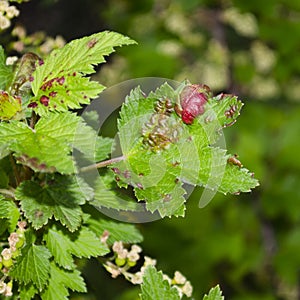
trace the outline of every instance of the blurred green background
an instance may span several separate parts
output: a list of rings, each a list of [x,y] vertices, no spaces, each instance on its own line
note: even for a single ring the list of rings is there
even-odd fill
[[[300,74],[300,0],[249,0],[179,0],[175,1],[163,0],[112,0],[108,1],[90,0],[33,0],[20,6],[21,14],[17,22],[25,25],[29,34],[42,30],[51,36],[62,35],[67,41],[88,34],[106,29],[117,31],[129,36],[137,41],[139,45],[120,48],[98,72],[95,78],[108,87],[127,79],[154,76],[178,80],[188,79],[193,83],[206,83],[216,93],[223,91],[236,94],[246,103],[237,123],[224,131],[229,152],[238,154],[244,166],[250,169],[260,181],[260,186],[251,193],[238,196],[217,195],[207,207],[199,210],[198,203],[202,190],[196,191],[188,201],[186,218],[160,220],[153,223],[138,225],[145,238],[142,245],[146,254],[158,259],[158,268],[171,275],[179,269],[194,285],[194,298],[198,299],[213,286],[219,283],[227,300],[263,300],[282,299],[293,300],[300,299]],[[92,261],[86,269],[85,274],[91,290],[88,299],[122,300],[135,299],[138,292],[122,279],[112,280],[96,261]]]

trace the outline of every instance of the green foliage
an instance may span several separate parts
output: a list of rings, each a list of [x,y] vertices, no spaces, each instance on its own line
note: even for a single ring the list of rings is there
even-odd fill
[[[143,237],[134,225],[108,221],[92,211],[94,206],[119,211],[121,215],[131,211],[139,212],[141,206],[149,212],[158,213],[161,217],[184,216],[186,209],[185,184],[203,187],[214,191],[218,190],[224,194],[246,192],[257,186],[258,182],[234,155],[230,155],[217,144],[222,129],[235,123],[243,104],[236,96],[224,94],[215,96],[209,95],[204,111],[195,117],[192,124],[186,124],[177,109],[182,90],[191,84],[185,81],[177,90],[165,84],[145,96],[140,87],[132,90],[121,108],[118,127],[122,156],[113,162],[108,160],[114,140],[100,136],[76,110],[91,102],[104,88],[100,83],[90,80],[90,75],[95,72],[94,66],[105,62],[104,56],[111,54],[117,46],[135,44],[133,40],[116,33],[105,31],[73,41],[42,59],[32,53],[26,53],[15,67],[14,73],[5,63],[6,59],[2,47],[0,53],[1,102],[0,107],[0,195],[0,233],[1,243],[0,270],[5,286],[3,294],[10,296],[10,282],[16,284],[20,299],[31,299],[38,295],[41,299],[67,299],[71,292],[87,292],[81,272],[81,259],[97,257],[114,278],[121,272],[129,281],[141,284],[141,299],[181,299],[181,290],[168,280],[152,266],[132,274],[130,268],[139,262],[141,250],[135,244],[130,249],[117,249],[120,241],[132,244],[142,242]],[[94,185],[85,181],[84,173],[105,166],[110,168],[99,172],[99,178],[94,178]],[[214,288],[205,299],[223,299],[219,288]],[[83,166],[76,160],[72,151],[78,153],[87,164]],[[97,123],[95,115],[91,114],[86,117]],[[12,239],[17,235],[17,240],[12,244]],[[134,197],[129,194],[133,187]],[[8,258],[6,252],[11,252]]]
[[[102,160],[106,158],[112,149],[112,139],[99,137],[94,129],[86,124],[82,118],[73,113],[66,111],[70,108],[79,108],[80,104],[88,103],[89,98],[93,98],[104,88],[95,82],[90,82],[88,77],[83,77],[93,72],[94,65],[104,62],[104,56],[113,52],[113,47],[134,43],[129,38],[110,32],[104,32],[72,42],[46,58],[44,63],[36,64],[38,61],[33,54],[23,56],[13,79],[8,75],[9,68],[4,64],[5,58],[1,47],[1,73],[8,81],[3,80],[3,87],[11,81],[8,91],[2,92],[0,133],[1,137],[1,172],[2,176],[0,204],[1,234],[5,240],[9,232],[9,248],[4,248],[0,261],[1,271],[19,284],[20,299],[32,299],[36,293],[43,299],[66,299],[69,295],[68,289],[79,292],[86,292],[86,287],[74,257],[81,258],[101,257],[110,252],[109,246],[99,240],[99,235],[109,229],[111,243],[123,236],[125,242],[141,241],[142,237],[138,231],[130,225],[119,226],[99,220],[94,220],[86,215],[82,208],[86,202],[94,198],[94,190],[75,174],[78,170],[71,154],[72,149],[79,151],[88,162],[96,158]],[[66,104],[62,107],[57,106],[57,112],[51,112],[55,106],[48,105],[46,96],[40,94],[46,91],[63,98]],[[23,246],[24,226],[16,231],[22,219],[27,221],[26,239],[25,246],[20,250],[11,250],[13,243]],[[67,76],[71,71],[73,79],[66,79],[66,85],[61,81],[55,81],[56,76]],[[24,104],[13,111],[13,99],[17,99]],[[20,242],[10,240],[14,231],[18,232]],[[4,292],[9,294],[9,288],[5,286]],[[35,106],[36,98],[42,100]],[[14,98],[10,95],[16,95],[20,98]],[[70,90],[73,96],[68,96]],[[40,119],[36,114],[42,115]],[[94,231],[100,232],[96,235]],[[10,107],[5,103],[10,103]]]
[[[75,231],[80,226],[82,219],[82,212],[80,206],[85,203],[85,197],[91,198],[89,194],[82,194],[81,188],[78,185],[76,178],[63,176],[57,176],[47,179],[43,182],[24,181],[16,190],[16,199],[21,201],[21,207],[26,217],[32,224],[32,225],[36,230],[47,224],[49,219],[54,218],[59,221],[71,231]],[[87,192],[92,193],[88,189]]]
[[[38,290],[42,291],[47,282],[49,277],[49,273],[50,263],[49,259],[51,255],[50,251],[44,246],[32,244],[27,244],[22,250],[22,254],[19,259],[10,273],[10,276],[24,284],[33,283]]]
[[[123,241],[125,243],[132,243],[130,244],[136,243],[140,243],[143,241],[143,237],[136,227],[130,224],[117,223],[117,222],[103,220],[103,219],[98,220],[92,219],[88,219],[87,223],[88,223],[90,229],[93,231],[98,235],[102,235],[105,231],[109,232],[109,237],[107,241],[107,244],[111,245],[115,242],[119,241]]]
[[[224,300],[224,296],[223,298],[222,293],[219,286],[217,286],[213,288],[209,291],[209,294],[204,296],[203,300]]]
[[[144,300],[179,300],[180,298],[179,294],[175,287],[171,287],[169,283],[165,280],[163,279],[163,275],[161,271],[159,273],[155,268],[155,267],[150,266],[146,268],[143,279],[143,283],[141,286],[141,299]]]
[[[6,58],[3,47],[1,45],[0,48],[0,89],[3,90],[5,89],[7,85],[11,80],[13,75],[12,71],[12,67],[6,65]]]
[[[153,212],[157,209],[162,217],[171,215],[184,216],[184,189],[180,186],[184,183],[202,186],[225,193],[229,192],[234,193],[247,192],[258,184],[248,170],[230,162],[225,150],[212,146],[217,140],[221,129],[233,123],[238,115],[242,104],[236,97],[228,95],[224,97],[221,95],[209,98],[206,107],[206,113],[196,118],[192,125],[184,124],[174,111],[170,114],[165,114],[161,112],[152,112],[160,100],[166,98],[175,106],[183,86],[174,91],[169,85],[165,84],[145,97],[140,88],[134,89],[127,98],[121,110],[118,125],[120,143],[124,157],[122,161],[113,164],[113,169],[119,179],[118,184],[122,186],[130,185],[134,187],[134,191],[138,200],[146,200],[148,210]],[[163,135],[164,140],[153,141],[151,134],[159,137]],[[150,133],[142,131],[146,128],[150,128]],[[234,108],[234,112],[229,115],[229,111]],[[156,117],[157,123],[152,123]],[[154,128],[151,133],[152,124]],[[164,122],[162,126],[160,122]]]

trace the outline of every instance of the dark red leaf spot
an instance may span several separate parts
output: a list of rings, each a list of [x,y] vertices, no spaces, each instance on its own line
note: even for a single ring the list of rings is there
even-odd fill
[[[38,104],[36,102],[33,102],[29,103],[27,107],[29,108],[33,108],[37,107]]]
[[[41,96],[40,100],[41,104],[42,104],[47,107],[49,104],[49,98],[47,96],[43,95],[44,96]]]
[[[63,76],[61,77],[56,79],[56,81],[59,83],[57,84],[63,85],[65,81],[65,77]]]
[[[137,183],[137,186],[138,188],[143,190],[143,187],[141,183]]]
[[[38,64],[41,66],[44,64],[44,60],[40,59],[39,58]]]
[[[131,177],[130,171],[129,170],[125,170],[123,173],[123,176],[128,179],[129,178]]]
[[[92,39],[87,43],[87,47],[89,48],[93,48],[96,44],[98,42],[97,39],[94,38]]]
[[[119,168],[114,168],[116,167],[112,168],[112,171],[117,174],[120,174],[120,172]]]
[[[50,98],[51,97],[55,97],[57,94],[57,92],[53,91],[49,93]]]
[[[33,76],[29,76],[29,81],[32,82],[34,81],[34,77]]]

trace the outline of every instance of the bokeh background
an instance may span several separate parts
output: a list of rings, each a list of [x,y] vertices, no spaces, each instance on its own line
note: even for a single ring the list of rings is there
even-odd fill
[[[193,83],[206,83],[216,93],[223,91],[238,94],[245,104],[238,122],[224,131],[228,150],[238,155],[244,166],[250,169],[260,181],[260,186],[251,193],[238,196],[217,195],[207,207],[199,210],[198,203],[201,188],[188,200],[186,218],[160,220],[153,223],[137,225],[144,235],[143,249],[146,254],[158,259],[158,268],[171,275],[178,269],[189,278],[195,288],[194,297],[198,299],[213,286],[219,283],[227,300],[271,300],[275,299],[300,300],[300,96],[300,1],[296,0],[187,0],[112,0],[108,1],[90,0],[33,0],[18,6],[21,13],[13,25],[24,25],[27,30],[27,43],[44,38],[41,30],[53,38],[52,43],[59,45],[62,36],[66,41],[106,29],[120,32],[136,40],[139,45],[120,48],[98,71],[94,78],[108,87],[128,79],[151,76],[168,78],[180,81],[187,78]],[[85,275],[90,288],[90,295],[76,299],[95,299],[122,300],[137,299],[138,291],[121,279],[112,280],[97,261],[91,261],[85,268]],[[14,53],[21,40],[26,44],[26,39],[17,32],[8,50]],[[9,31],[1,35],[1,45],[8,40]]]

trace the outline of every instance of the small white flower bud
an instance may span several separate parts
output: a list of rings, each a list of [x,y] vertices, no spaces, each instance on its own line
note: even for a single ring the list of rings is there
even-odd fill
[[[9,65],[13,65],[18,59],[18,57],[16,56],[9,56],[11,57],[7,57],[6,62],[7,67]]]
[[[188,297],[191,297],[192,296],[193,288],[190,282],[188,281],[187,281],[182,288],[182,292]]]
[[[116,254],[118,254],[118,258],[122,259],[126,259],[128,254],[128,250],[126,249],[124,249],[120,251]]]
[[[19,15],[19,11],[15,6],[11,6],[6,9],[6,14],[9,19],[14,18],[12,17],[17,17]]]
[[[130,251],[127,256],[128,260],[132,262],[134,262],[138,261],[140,257],[138,253],[136,252]]]
[[[176,284],[184,284],[186,282],[186,278],[178,271],[176,271],[174,275],[174,280]]]
[[[139,246],[135,244],[133,246],[132,244],[131,251],[132,252],[141,253],[142,252],[142,248]]]
[[[8,1],[0,1],[0,11],[4,12],[5,11],[6,11],[9,6],[9,5]]]
[[[4,30],[5,29],[9,27],[11,23],[9,19],[6,17],[2,15],[0,15],[0,29]]]
[[[143,281],[143,274],[142,272],[138,272],[134,274],[133,275],[131,278],[131,282],[134,284],[141,284]]]
[[[13,295],[12,290],[12,286],[11,288],[8,284],[6,287],[6,289],[3,294],[5,295],[3,296],[9,297]]]
[[[112,247],[112,250],[117,253],[118,253],[123,250],[124,246],[123,248],[123,244],[122,241],[118,241],[114,242],[114,243]]]
[[[6,291],[6,287],[7,287],[6,283],[5,283],[1,281],[0,282],[0,294],[2,294]]]
[[[17,233],[16,232],[12,232],[14,233],[11,233],[8,239],[8,240],[10,247],[14,247],[18,241],[19,239],[19,237]]]
[[[7,260],[11,258],[11,253],[12,255],[11,250],[12,249],[6,248],[1,252],[1,256],[2,255],[4,260]]]

